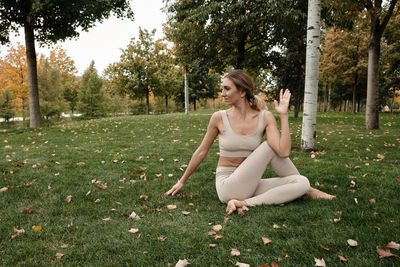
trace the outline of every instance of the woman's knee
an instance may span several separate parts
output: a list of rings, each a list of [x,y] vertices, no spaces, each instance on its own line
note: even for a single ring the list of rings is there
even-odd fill
[[[298,184],[301,185],[305,193],[306,192],[310,189],[310,183],[307,177],[301,175],[297,175],[297,178],[296,179]]]

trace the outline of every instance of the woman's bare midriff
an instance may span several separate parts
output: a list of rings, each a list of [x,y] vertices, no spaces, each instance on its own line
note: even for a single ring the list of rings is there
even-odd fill
[[[224,157],[220,156],[217,166],[222,166],[237,167],[247,158],[245,157]]]

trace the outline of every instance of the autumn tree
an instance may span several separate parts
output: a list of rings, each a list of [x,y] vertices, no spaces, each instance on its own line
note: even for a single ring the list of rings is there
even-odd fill
[[[13,96],[13,104],[17,110],[22,110],[22,115],[23,121],[25,121],[26,113],[28,106],[28,91],[27,68],[27,62],[26,57],[25,48],[22,44],[18,44],[15,46],[11,46],[8,51],[8,52],[4,58],[4,60],[0,61],[0,87],[3,91],[8,88]]]
[[[103,82],[102,78],[98,74],[94,64],[93,60],[88,68],[87,68],[82,76],[80,86],[79,95],[78,110],[86,116],[93,117],[103,116],[106,114],[107,110],[106,111],[107,106],[106,101],[107,101],[103,86]]]
[[[78,37],[81,30],[86,31],[93,26],[97,21],[101,22],[113,13],[118,17],[128,16],[132,18],[133,14],[129,6],[129,1],[125,0],[105,0],[101,1],[89,0],[50,0],[46,1],[34,0],[19,1],[3,0],[0,3],[0,42],[5,43],[9,42],[9,34],[13,31],[17,31],[19,27],[23,27],[24,31],[28,68],[28,81],[30,108],[30,127],[37,128],[41,127],[41,122],[38,87],[37,74],[37,65],[35,47],[35,42],[45,43],[49,43],[70,38]]]

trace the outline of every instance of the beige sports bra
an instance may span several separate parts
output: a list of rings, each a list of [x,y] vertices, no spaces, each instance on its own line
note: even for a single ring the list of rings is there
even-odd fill
[[[222,118],[224,127],[222,134],[219,134],[219,140],[220,156],[227,157],[246,157],[250,155],[260,144],[262,138],[264,134],[264,114],[265,110],[262,110],[259,115],[258,126],[257,130],[254,134],[248,135],[242,135],[234,132],[230,125],[226,112],[226,110],[222,110],[221,113]]]

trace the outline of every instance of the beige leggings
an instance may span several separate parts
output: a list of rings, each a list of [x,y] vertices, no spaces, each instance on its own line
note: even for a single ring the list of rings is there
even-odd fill
[[[225,203],[232,199],[245,200],[249,206],[253,206],[265,204],[267,205],[280,204],[289,202],[303,195],[309,190],[310,186],[308,179],[300,174],[289,158],[280,158],[266,142],[262,142],[238,167],[229,167],[219,166],[216,170],[216,188],[219,199]],[[269,163],[279,177],[275,178],[261,179],[263,174],[266,169]]]

